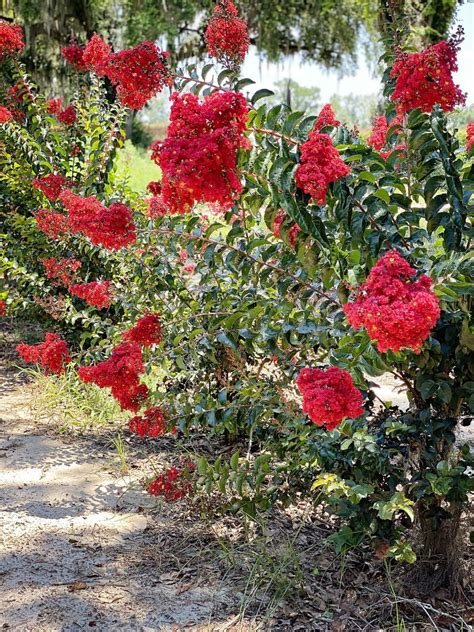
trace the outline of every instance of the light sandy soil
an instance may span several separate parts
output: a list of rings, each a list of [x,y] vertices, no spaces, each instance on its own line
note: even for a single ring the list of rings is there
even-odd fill
[[[0,399],[0,622],[3,628],[25,631],[69,631],[96,628],[102,630],[195,630],[230,629],[233,623],[219,614],[226,610],[224,605],[235,601],[230,587],[196,578],[191,582],[178,578],[176,573],[164,573],[156,563],[145,563],[161,545],[156,533],[173,531],[172,516],[153,517],[151,530],[146,510],[147,505],[157,505],[130,478],[120,476],[116,468],[104,467],[104,447],[76,439],[72,442],[50,434],[31,421],[27,403],[29,398],[28,385],[14,386],[4,385]]]

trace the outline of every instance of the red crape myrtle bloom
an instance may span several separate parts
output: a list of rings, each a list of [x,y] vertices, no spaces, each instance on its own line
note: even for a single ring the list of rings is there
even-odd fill
[[[161,181],[150,181],[147,185],[147,190],[154,196],[158,196],[161,192],[162,186]]]
[[[1,299],[0,300],[0,316],[6,316],[7,312],[7,306],[5,300]]]
[[[157,406],[146,409],[142,416],[136,416],[129,420],[128,424],[131,432],[136,433],[141,437],[149,436],[150,437],[155,437],[163,435],[167,432],[166,419],[162,410]],[[175,432],[177,428],[172,428],[171,431]]]
[[[70,285],[68,289],[71,294],[86,301],[89,305],[94,306],[100,309],[108,308],[111,304],[113,297],[110,286],[112,282],[108,281],[103,282],[91,282],[87,283]]]
[[[70,105],[64,109],[57,114],[58,121],[64,124],[69,126],[74,124],[77,118],[76,111],[73,105]]]
[[[155,219],[161,217],[169,213],[169,209],[167,205],[164,201],[162,195],[155,195],[152,197],[147,199],[146,201],[148,204],[148,217],[151,219]]]
[[[370,338],[376,342],[379,351],[384,352],[391,350],[397,352],[403,349],[412,349],[416,354],[420,352],[423,342],[429,335],[440,315],[439,301],[431,289],[431,278],[423,275],[417,281],[413,278],[416,272],[398,252],[392,250],[382,256],[371,270],[367,279],[359,288],[355,300],[344,305],[344,311],[351,326],[355,328],[365,328]]]
[[[341,125],[340,121],[336,119],[335,114],[330,103],[324,105],[319,114],[314,124],[314,130],[319,131],[326,126],[330,126],[337,127]]]
[[[38,229],[54,240],[59,240],[67,236],[70,231],[68,219],[65,215],[51,210],[52,209],[41,209],[34,214]]]
[[[93,196],[85,198],[66,190],[60,194],[59,198],[69,212],[69,225],[73,233],[83,232],[95,245],[101,245],[110,250],[117,250],[136,241],[136,235],[131,210],[122,203],[114,203],[108,208],[101,204],[99,200]]]
[[[470,121],[467,125],[466,134],[466,152],[470,152],[474,145],[474,123]]]
[[[161,51],[152,41],[144,41],[135,47],[112,54],[107,64],[106,73],[110,80],[116,87],[118,98],[122,104],[136,110],[143,108],[147,101],[162,91],[164,87],[172,85],[171,72],[167,62],[168,53]]]
[[[371,135],[367,139],[367,144],[371,145],[375,150],[379,151],[385,146],[386,142],[386,138],[387,132],[389,128],[388,122],[385,116],[381,115],[375,117],[373,124],[372,131]]]
[[[171,467],[154,480],[148,484],[147,489],[148,493],[155,496],[162,496],[167,502],[172,502],[180,500],[192,491],[192,487],[190,481],[183,477],[184,471],[175,467]]]
[[[0,19],[0,60],[5,57],[10,55],[10,56],[15,54],[24,48],[23,35],[22,28],[18,25],[9,23],[9,22]]]
[[[122,410],[137,412],[148,395],[148,388],[144,385],[139,383],[139,375],[144,372],[144,368],[141,349],[136,343],[121,343],[114,349],[110,358],[93,366],[79,368],[78,375],[81,380],[86,383],[93,383],[101,388],[110,387],[114,398],[119,402]]]
[[[73,279],[77,271],[81,266],[81,262],[74,258],[62,258],[58,260],[54,257],[47,259],[42,259],[41,262],[45,270],[47,278],[57,280],[65,286],[69,285]]]
[[[301,147],[301,158],[295,174],[296,185],[315,200],[320,205],[324,205],[326,198],[327,188],[329,184],[335,182],[341,178],[346,176],[350,173],[350,169],[343,161],[340,157],[338,152],[334,146],[330,137],[326,134],[322,134],[315,130],[310,133],[308,140]]]
[[[60,97],[56,97],[58,98],[53,98],[46,101],[46,105],[47,107],[48,113],[53,114],[58,114],[62,109],[62,98]]]
[[[454,84],[452,73],[457,71],[457,53],[462,38],[461,34],[448,41],[442,41],[418,53],[399,53],[392,68],[390,75],[396,78],[395,88],[391,98],[397,105],[397,111],[404,113],[415,108],[419,108],[425,112],[431,112],[434,106],[438,105],[445,111],[452,111],[456,105],[464,105],[467,97],[458,86]]]
[[[296,381],[297,386],[303,397],[303,412],[307,413],[312,421],[319,426],[325,425],[328,430],[332,430],[338,426],[344,418],[356,418],[363,414],[363,399],[362,394],[354,385],[350,373],[336,367],[330,367],[326,369],[310,368],[302,368]]]
[[[30,363],[35,363],[41,366],[46,373],[54,373],[59,375],[65,371],[65,366],[71,361],[65,340],[61,339],[59,335],[54,333],[46,333],[44,342],[37,345],[18,344],[16,347],[17,352],[24,361]]]
[[[68,46],[61,48],[61,56],[79,72],[83,72],[87,70],[87,66],[84,62],[83,55],[84,57],[84,46],[79,45],[75,42],[71,42]]]
[[[238,12],[231,0],[220,0],[214,9],[212,16],[205,32],[205,39],[209,55],[215,58],[224,65],[230,68],[234,68],[240,66],[243,62],[248,51],[249,45],[249,39],[246,21],[238,17]]]
[[[381,156],[385,159],[394,151],[402,151],[406,149],[406,144],[399,144],[395,147],[390,147],[387,136],[390,128],[396,125],[400,125],[402,116],[399,114],[389,123],[385,116],[382,115],[375,117],[373,124],[371,135],[367,139],[367,144],[369,145],[379,152]],[[396,130],[394,133],[398,134],[401,130]],[[387,146],[385,151],[381,150]]]
[[[60,174],[50,174],[50,175],[34,179],[32,182],[33,187],[41,191],[49,200],[53,201],[57,200],[60,194],[68,180]]]
[[[225,209],[230,208],[243,189],[237,173],[237,154],[240,147],[246,146],[244,134],[248,111],[247,104],[242,94],[230,92],[217,92],[207,96],[200,102],[197,96],[189,93],[172,95],[170,122],[166,139],[155,143],[152,147],[152,159],[156,161],[162,171],[162,198],[170,213],[182,213],[189,212],[195,202],[217,203]]]
[[[136,343],[142,346],[147,347],[153,344],[159,344],[162,339],[162,330],[159,313],[147,313],[139,319],[134,327],[124,333],[121,337],[125,340]]]
[[[10,121],[13,117],[12,112],[8,109],[6,107],[0,106],[0,124],[6,123],[6,122]]]
[[[94,34],[87,44],[84,50],[82,59],[85,66],[93,71],[100,76],[104,76],[106,74],[111,55],[111,50],[109,45],[105,43],[99,35]]]

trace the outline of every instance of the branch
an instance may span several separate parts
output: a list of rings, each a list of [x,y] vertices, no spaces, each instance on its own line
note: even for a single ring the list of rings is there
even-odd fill
[[[297,145],[299,141],[297,141],[292,138],[279,133],[275,131],[264,128],[259,128],[249,127],[248,130],[276,137],[277,138],[282,139],[286,141],[290,144]]]
[[[361,210],[365,213],[372,227],[378,232],[383,235],[386,235],[383,229],[374,218],[372,218],[369,212],[359,201],[354,198],[352,198],[354,204]],[[389,214],[390,218],[398,232],[398,233],[403,244],[407,250],[410,250],[410,247],[408,243],[401,234],[399,226],[392,214]],[[391,246],[390,242],[386,239],[387,243]]]

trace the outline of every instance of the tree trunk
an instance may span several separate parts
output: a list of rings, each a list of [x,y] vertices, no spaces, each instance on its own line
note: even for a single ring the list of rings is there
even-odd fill
[[[444,508],[449,516],[439,521],[436,516],[441,506],[433,504],[429,505],[420,501],[416,508],[416,526],[418,530],[419,546],[417,553],[417,561],[411,571],[407,575],[405,584],[421,594],[430,594],[438,588],[446,588],[454,596],[460,596],[463,591],[462,540],[461,520],[462,508],[460,504],[452,503]]]

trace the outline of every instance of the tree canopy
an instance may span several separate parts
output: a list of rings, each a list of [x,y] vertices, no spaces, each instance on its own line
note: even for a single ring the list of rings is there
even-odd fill
[[[27,65],[39,83],[45,85],[53,80],[64,85],[66,75],[58,56],[58,50],[72,39],[83,42],[95,32],[104,33],[115,47],[132,45],[144,39],[162,39],[175,58],[203,57],[205,53],[204,32],[206,21],[215,3],[211,0],[168,0],[161,2],[153,0],[46,0],[0,0],[0,17],[19,21],[25,26]],[[327,68],[343,69],[346,74],[355,66],[360,43],[372,41],[380,26],[392,21],[394,15],[407,15],[413,34],[430,44],[446,35],[460,0],[431,0],[425,3],[414,0],[308,0],[241,0],[239,8],[249,25],[250,41],[262,55],[271,60],[276,60],[285,55],[300,53],[304,60],[316,62]]]

